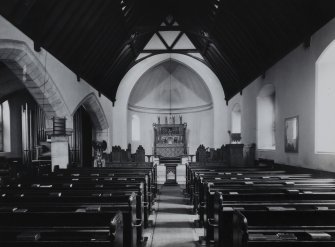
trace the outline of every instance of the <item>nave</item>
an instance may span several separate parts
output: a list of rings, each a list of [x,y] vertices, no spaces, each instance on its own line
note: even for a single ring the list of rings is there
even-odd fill
[[[335,112],[335,0],[257,0],[249,1],[211,0],[0,0],[0,247],[170,247],[174,246],[239,247],[335,247]]]
[[[111,164],[103,168],[79,168],[57,169],[52,172],[45,167],[32,174],[22,170],[14,177],[10,177],[2,171],[0,206],[0,244],[7,247],[82,246],[103,247],[107,246],[122,247],[220,246],[245,247],[260,247],[272,245],[279,247],[298,247],[302,246],[329,247],[335,245],[335,177],[334,173],[276,165],[270,160],[260,160],[254,166],[244,167],[233,167],[228,164],[217,162],[192,162],[186,166],[187,187],[176,184],[168,183],[164,185],[157,185],[157,169],[152,163],[122,164]]]
[[[185,197],[184,190],[181,186],[169,185],[171,186],[164,186],[160,189],[160,193],[157,198],[156,203],[157,203],[156,208],[154,221],[153,232],[151,243],[146,246],[151,247],[169,247],[178,246],[193,247],[198,245],[196,244],[199,238],[199,235],[202,231],[195,227],[194,221],[197,217],[192,212],[192,206],[190,205]]]

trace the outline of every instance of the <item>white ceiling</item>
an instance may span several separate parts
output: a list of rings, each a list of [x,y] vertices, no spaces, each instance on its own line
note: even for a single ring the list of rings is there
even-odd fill
[[[206,84],[198,74],[192,69],[174,60],[170,60],[170,59],[152,68],[143,74],[135,85],[131,93],[129,101],[129,106],[133,107],[155,109],[174,109],[197,108],[207,106],[212,104],[211,96]]]

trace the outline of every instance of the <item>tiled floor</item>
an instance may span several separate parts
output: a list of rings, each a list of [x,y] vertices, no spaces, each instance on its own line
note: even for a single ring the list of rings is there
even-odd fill
[[[198,246],[199,234],[203,235],[203,229],[195,228],[193,223],[196,217],[195,215],[191,214],[191,207],[188,203],[182,192],[182,188],[179,186],[163,186],[160,191],[161,192],[157,199],[156,205],[156,213],[153,217],[154,225],[152,229],[152,235],[148,240],[147,247],[191,247]]]

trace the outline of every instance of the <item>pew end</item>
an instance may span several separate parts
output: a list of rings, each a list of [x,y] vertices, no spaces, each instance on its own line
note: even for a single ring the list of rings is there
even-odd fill
[[[248,238],[248,223],[247,219],[240,211],[236,210],[235,209],[233,216],[233,240],[232,238],[233,245],[231,246],[238,247],[243,247],[247,246]]]

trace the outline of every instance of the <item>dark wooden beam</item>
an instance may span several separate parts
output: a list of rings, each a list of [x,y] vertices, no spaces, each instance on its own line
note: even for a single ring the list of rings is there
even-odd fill
[[[12,17],[15,21],[14,25],[21,26],[27,16],[30,12],[34,5],[36,4],[37,0],[30,0],[28,1],[24,1],[24,4],[22,4],[22,1],[17,1],[13,10],[11,14]]]
[[[60,30],[59,36],[52,37],[52,39],[50,42],[50,46],[54,49],[63,57],[74,57],[73,55],[76,51],[85,49],[81,47],[87,47],[88,42],[91,40],[93,35],[95,36],[101,32],[103,27],[102,25],[98,25],[101,20],[101,16],[107,16],[102,14],[104,10],[105,12],[108,6],[107,3],[109,1],[102,1],[102,5],[99,0],[95,2],[97,3],[91,6],[91,11],[83,13],[82,19],[80,14],[78,19],[71,15],[75,9],[67,9],[62,20],[65,27],[63,31]],[[78,26],[82,26],[85,25],[85,29],[79,29]],[[76,4],[71,7],[76,8]],[[72,45],[65,45],[67,44],[74,44]]]
[[[164,39],[160,34],[159,32],[154,33],[157,35],[168,51],[170,48],[169,46]]]
[[[177,42],[179,41],[181,37],[184,33],[185,32],[180,32],[177,36],[176,38],[171,45],[171,49],[173,49]]]
[[[144,50],[141,52],[146,53],[153,53],[157,54],[166,53],[179,53],[183,54],[190,53],[195,53],[199,51],[196,49],[170,49],[166,50],[152,49],[147,49],[149,50]]]
[[[43,39],[46,46],[51,46],[56,39],[57,42],[57,38],[62,32],[64,35],[64,29],[67,27],[80,26],[80,22],[82,21],[85,16],[89,15],[86,10],[90,7],[93,11],[95,6],[91,4],[93,0],[87,0],[83,1],[82,5],[76,9],[76,13],[71,22],[65,19],[64,13],[68,11],[71,7],[71,4],[75,4],[73,2],[68,4],[66,1],[54,1],[58,4],[52,8],[52,12],[49,16],[48,22],[46,25],[46,30]],[[71,32],[72,36],[75,33]],[[60,18],[61,15],[64,18]],[[67,32],[65,36],[68,36]]]
[[[135,61],[130,65],[129,69],[140,62],[152,56],[160,54],[166,54],[166,51],[160,51],[162,52],[156,51],[158,52],[148,54],[148,55],[136,60],[137,61]],[[171,52],[171,53],[182,54],[193,58],[194,59],[195,59],[203,63],[207,66],[210,67],[210,66],[205,60],[201,59],[198,57],[192,55],[188,53],[179,53],[177,49],[175,52]]]

